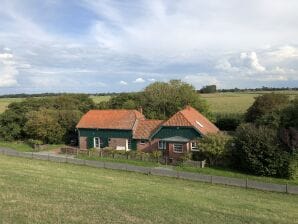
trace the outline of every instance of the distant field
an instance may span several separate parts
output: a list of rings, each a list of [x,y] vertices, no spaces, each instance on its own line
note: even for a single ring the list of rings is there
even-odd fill
[[[0,98],[0,113],[4,112],[7,108],[8,105],[13,102],[20,102],[24,99],[22,98]]]
[[[110,96],[91,96],[91,97],[95,103],[99,103],[103,101],[107,101],[112,97]]]
[[[204,94],[200,94],[202,98],[206,99],[209,105],[212,112],[215,113],[245,113],[248,108],[252,105],[256,97],[260,95],[269,92],[246,92],[244,93],[238,92],[236,93],[224,93]],[[292,100],[295,96],[298,96],[298,91],[275,91],[275,93],[280,93],[289,95]]]
[[[200,94],[202,98],[206,99],[210,107],[212,112],[217,113],[244,113],[251,106],[254,101],[254,98],[260,95],[269,92],[250,92],[240,93],[242,92],[233,93],[229,92],[229,93],[202,94]],[[0,98],[0,113],[4,112],[4,111],[11,102],[19,102],[23,100],[23,98]],[[91,97],[95,103],[99,103],[103,101],[108,101],[112,96],[91,96]],[[292,99],[296,96],[298,96],[298,91],[274,91],[277,93],[281,93],[289,95]]]
[[[238,223],[298,223],[298,196],[247,189],[180,180],[165,177],[149,176],[137,173],[93,168],[89,167],[11,157],[0,155],[0,217],[1,223],[140,223],[144,224],[151,223]]]

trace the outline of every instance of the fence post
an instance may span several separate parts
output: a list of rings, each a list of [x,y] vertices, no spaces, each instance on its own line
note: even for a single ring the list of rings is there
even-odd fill
[[[211,174],[211,184],[213,184],[213,176]]]
[[[246,185],[245,186],[247,190],[248,187],[248,178],[246,178]]]
[[[31,157],[33,160],[33,152],[31,152]]]
[[[288,191],[288,184],[287,182],[285,186],[286,188],[286,193],[290,193]]]

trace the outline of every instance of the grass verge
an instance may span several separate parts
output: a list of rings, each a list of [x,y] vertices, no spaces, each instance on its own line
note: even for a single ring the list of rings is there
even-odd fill
[[[144,175],[132,172],[125,172],[81,166],[20,158],[10,157],[0,155],[0,220],[4,223],[140,223],[144,224],[151,223],[228,223],[232,224],[241,223],[298,223],[297,207],[298,203],[298,196],[218,185],[214,185],[171,178]]]
[[[0,147],[4,147],[9,148],[22,152],[28,152],[45,151],[49,151],[58,148],[62,147],[64,145],[47,145],[41,150],[42,149],[38,150],[33,148],[28,144],[26,142],[20,141],[9,142],[7,141],[0,141]]]

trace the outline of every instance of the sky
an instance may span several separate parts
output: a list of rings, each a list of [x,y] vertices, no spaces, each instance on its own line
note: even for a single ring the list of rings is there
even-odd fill
[[[55,92],[84,92],[88,93],[138,91],[155,81],[167,81],[173,79],[180,79],[191,84],[198,89],[206,85],[215,84],[220,88],[252,88],[265,86],[272,87],[298,87],[298,0],[208,0],[74,0],[0,0],[0,94]]]

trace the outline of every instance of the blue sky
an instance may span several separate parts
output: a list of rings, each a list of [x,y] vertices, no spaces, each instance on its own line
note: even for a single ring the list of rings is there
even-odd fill
[[[298,87],[298,0],[252,0],[248,1],[236,0],[175,0],[75,0],[71,1],[59,0],[1,0],[0,15],[0,94],[13,93],[66,92],[104,92],[137,91],[155,81],[166,81],[172,79],[180,79],[192,84],[197,88],[210,84],[216,84],[220,88],[239,88],[269,86],[278,87]]]

